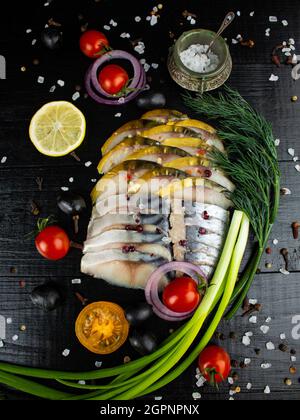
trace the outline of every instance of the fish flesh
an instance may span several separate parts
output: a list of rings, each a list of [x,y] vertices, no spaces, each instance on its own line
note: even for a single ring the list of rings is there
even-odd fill
[[[118,286],[140,289],[145,288],[149,277],[159,266],[172,261],[187,261],[200,267],[209,280],[213,274],[224,245],[229,225],[231,202],[229,194],[234,191],[234,185],[225,173],[215,168],[208,152],[216,146],[222,153],[225,149],[215,130],[204,122],[189,119],[184,115],[175,111],[165,110],[154,110],[145,114],[141,120],[136,120],[124,125],[111,136],[102,148],[104,156],[99,165],[99,171],[105,173],[92,192],[93,208],[86,239],[84,243],[81,270],[84,273]],[[175,272],[163,278],[162,285],[167,283]]]

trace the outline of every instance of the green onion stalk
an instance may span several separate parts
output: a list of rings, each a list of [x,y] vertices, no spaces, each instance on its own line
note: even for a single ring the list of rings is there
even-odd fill
[[[235,208],[245,213],[249,219],[257,241],[253,255],[235,288],[231,301],[232,307],[225,318],[231,319],[241,306],[249,291],[260,264],[261,259],[268,242],[278,212],[280,196],[280,173],[276,146],[271,124],[261,115],[251,107],[249,103],[235,90],[225,87],[224,92],[216,95],[208,94],[193,96],[189,94],[184,96],[184,103],[198,114],[202,114],[209,118],[218,120],[219,127],[218,135],[224,142],[226,149],[226,153],[215,150],[211,153],[211,157],[216,167],[224,171],[231,179],[237,188],[230,196]]]
[[[238,277],[238,273],[247,242],[249,229],[249,221],[247,215],[240,211],[235,211],[233,216],[221,257],[210,285],[201,303],[191,319],[164,342],[158,350],[148,355],[124,365],[90,372],[78,373],[55,371],[18,366],[4,363],[0,363],[0,383],[16,389],[20,391],[46,399],[57,400],[106,400],[110,399],[127,400],[142,396],[162,387],[176,378],[192,363],[211,338],[219,323],[229,302]],[[64,392],[41,384],[32,380],[32,378],[54,380],[78,392],[85,390],[83,394],[76,394],[69,392]],[[103,378],[114,378],[108,385],[80,385],[69,381],[105,379]],[[190,353],[189,352],[197,338],[209,316],[217,306],[217,311],[202,338]]]

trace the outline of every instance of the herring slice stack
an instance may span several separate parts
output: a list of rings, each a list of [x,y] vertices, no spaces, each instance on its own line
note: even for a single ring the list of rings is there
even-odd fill
[[[116,285],[134,288],[144,288],[150,275],[158,266],[173,260],[191,262],[200,266],[207,276],[211,276],[218,261],[227,231],[231,203],[226,193],[234,190],[234,186],[226,174],[214,168],[209,157],[209,151],[215,148],[225,153],[224,145],[212,127],[200,121],[191,119],[179,112],[164,109],[147,112],[141,119],[127,123],[118,130],[107,140],[102,149],[103,157],[98,165],[99,173],[104,174],[91,193],[94,206],[85,244],[81,267],[82,272]]]

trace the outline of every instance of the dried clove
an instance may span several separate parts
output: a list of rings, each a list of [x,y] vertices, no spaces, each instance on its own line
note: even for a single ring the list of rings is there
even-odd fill
[[[289,257],[288,259],[289,254],[288,249],[284,248],[282,249],[281,249],[280,253],[283,257],[285,262],[285,267],[286,271],[289,271]]]
[[[33,200],[32,200],[30,204],[30,210],[32,215],[37,216],[40,214],[40,208],[37,203]]]
[[[275,54],[273,55],[272,56],[272,62],[278,67],[282,66],[281,65],[281,60],[279,56],[280,55]]]
[[[74,151],[70,153],[70,157],[71,155],[77,162],[81,162],[81,160],[79,156],[74,152]]]
[[[83,306],[85,306],[87,304],[88,300],[87,298],[83,297],[80,293],[76,292],[75,295],[79,301],[80,301]]]
[[[298,239],[299,237],[299,229],[300,225],[299,222],[295,221],[297,222],[293,222],[292,225],[293,235],[294,239]]]
[[[252,48],[255,46],[255,42],[252,40],[250,39],[245,41],[243,40],[240,41],[240,45],[247,47]]]
[[[43,187],[43,183],[44,181],[42,177],[37,177],[36,180],[35,180],[38,187],[39,191],[42,191]]]
[[[243,313],[242,317],[245,317],[250,315],[254,313],[255,312],[259,312],[261,309],[262,305],[260,304],[256,304],[254,305],[249,305],[249,309]]]

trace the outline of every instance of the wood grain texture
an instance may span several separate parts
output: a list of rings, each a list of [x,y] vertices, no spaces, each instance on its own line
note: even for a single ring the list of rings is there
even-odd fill
[[[291,189],[293,195],[282,197],[279,216],[270,239],[273,253],[264,257],[259,274],[249,296],[264,304],[256,325],[249,324],[249,319],[238,316],[230,323],[223,322],[218,330],[225,334],[226,340],[218,342],[229,350],[233,358],[240,362],[249,357],[252,361],[246,369],[236,369],[242,391],[235,399],[247,399],[299,400],[300,393],[297,374],[293,379],[294,385],[288,389],[284,384],[284,378],[289,377],[290,353],[266,350],[265,343],[270,340],[278,347],[281,333],[286,333],[288,346],[300,352],[300,344],[291,337],[292,317],[300,313],[300,243],[292,238],[291,223],[300,219],[300,177],[286,149],[292,146],[300,157],[299,132],[300,102],[291,103],[291,96],[300,94],[300,85],[291,79],[291,67],[283,66],[278,70],[270,61],[270,54],[274,46],[292,37],[298,40],[300,36],[300,15],[299,0],[284,2],[276,0],[242,2],[237,0],[181,1],[166,0],[159,24],[151,28],[144,20],[139,25],[133,21],[135,16],[146,16],[155,4],[144,2],[118,2],[111,0],[75,2],[70,10],[67,1],[54,0],[49,7],[43,7],[39,1],[27,2],[23,13],[8,13],[0,28],[0,51],[7,59],[7,80],[0,80],[0,159],[7,155],[7,162],[0,165],[0,314],[13,320],[7,327],[7,336],[4,347],[0,349],[0,360],[27,365],[64,369],[92,370],[99,358],[89,353],[77,343],[73,330],[74,321],[82,306],[73,293],[77,291],[92,301],[100,299],[115,300],[117,295],[119,304],[126,306],[131,302],[143,300],[143,293],[109,286],[103,282],[80,274],[80,252],[74,249],[65,260],[54,264],[39,257],[31,240],[26,240],[24,236],[34,229],[36,218],[29,212],[32,199],[41,206],[41,216],[55,215],[59,223],[72,235],[72,223],[56,209],[56,198],[62,186],[67,186],[81,193],[87,198],[97,176],[96,167],[104,140],[123,123],[139,117],[142,112],[133,104],[122,107],[110,108],[96,105],[93,101],[83,98],[84,90],[76,104],[85,113],[88,123],[87,138],[78,151],[81,163],[69,157],[54,160],[41,155],[32,147],[28,135],[28,124],[33,113],[43,104],[51,100],[70,100],[75,90],[75,85],[82,85],[83,76],[90,62],[82,56],[78,48],[79,25],[88,21],[90,27],[101,28],[113,18],[119,25],[108,33],[113,47],[133,51],[130,41],[119,38],[122,32],[131,32],[131,40],[142,38],[145,43],[147,62],[160,64],[159,70],[150,72],[152,87],[166,93],[169,106],[186,112],[180,97],[182,91],[170,79],[164,62],[173,40],[169,36],[169,30],[176,36],[193,27],[181,16],[184,9],[197,14],[198,27],[217,28],[227,10],[240,10],[241,14],[227,32],[229,42],[239,34],[256,42],[254,49],[231,45],[234,68],[229,84],[235,88],[273,123],[275,136],[281,139],[279,154],[283,186]],[[30,292],[37,284],[54,279],[61,284],[67,296],[65,307],[46,315],[32,306],[29,296]],[[190,401],[192,392],[197,391],[194,364],[180,379],[154,394],[170,400],[182,399]],[[65,46],[62,51],[50,52],[39,44],[39,33],[50,17],[63,24]],[[223,385],[218,393],[207,386],[200,390],[206,400],[229,399],[229,385]],[[125,355],[138,356],[126,345],[119,353],[101,359],[104,366],[112,366],[122,362]],[[168,333],[169,325],[154,319],[149,322],[149,328],[154,328],[161,339]],[[288,248],[290,276],[283,276],[277,272],[285,265],[279,251],[283,248]],[[81,220],[79,242],[84,240],[89,214],[88,210]],[[254,332],[250,348],[241,344],[242,335],[248,331]],[[271,317],[270,331],[265,337],[260,330],[267,317]],[[59,79],[65,80],[65,86],[50,94],[49,89]],[[39,191],[35,180],[38,176],[44,179],[43,192]],[[281,77],[277,83],[268,82],[271,72]],[[269,15],[278,15],[279,21],[276,25],[269,22]],[[272,369],[262,370],[262,362],[272,362]],[[82,284],[76,286],[71,283],[72,278],[82,278]],[[64,348],[69,348],[72,352],[67,359],[62,356]],[[46,77],[43,85],[36,84],[39,75]],[[228,338],[230,331],[235,331],[237,337],[234,341]],[[273,392],[267,396],[263,392],[267,384]],[[249,381],[254,386],[250,392],[245,390]],[[271,27],[271,37],[265,37],[265,30]],[[36,57],[41,62],[37,67],[31,63]],[[288,28],[281,24],[281,19],[288,19]],[[89,169],[83,164],[91,160],[93,164]],[[25,280],[25,288],[20,288],[19,280]],[[26,332],[20,332],[19,327],[26,324]],[[30,41],[38,38],[36,46],[32,47]],[[253,350],[257,348],[262,350],[258,357]],[[28,71],[21,73],[20,67],[25,65]],[[278,238],[279,244],[275,247],[271,242]],[[16,334],[20,337],[16,342],[11,339]],[[78,14],[83,15],[83,21],[79,23]],[[25,34],[27,28],[33,29],[31,34]],[[271,263],[273,267],[266,269],[265,263]],[[12,399],[21,398],[15,394],[10,394]],[[117,112],[122,114],[120,118],[114,117]],[[249,16],[250,11],[255,11],[254,17]],[[71,185],[69,177],[75,178]]]

